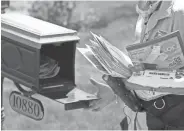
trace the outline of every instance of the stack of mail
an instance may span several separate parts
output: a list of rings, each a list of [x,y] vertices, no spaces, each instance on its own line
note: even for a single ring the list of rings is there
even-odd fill
[[[119,77],[126,78],[130,77],[132,73],[131,72],[129,68],[130,66],[134,66],[133,65],[130,58],[121,51],[114,46],[113,46],[106,40],[103,37],[99,36],[96,35],[92,33],[94,39],[89,41],[92,43],[90,45],[86,45],[87,48],[78,48],[78,49],[86,58],[86,59],[92,63],[92,65],[104,73],[115,77]]]

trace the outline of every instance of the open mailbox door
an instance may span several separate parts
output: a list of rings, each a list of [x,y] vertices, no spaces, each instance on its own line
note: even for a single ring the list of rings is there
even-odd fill
[[[2,76],[13,80],[18,89],[24,93],[22,94],[26,94],[26,91],[20,86],[23,85],[30,88],[34,93],[38,93],[42,95],[57,101],[61,103],[65,103],[61,99],[67,98],[67,94],[75,88],[75,58],[76,44],[80,41],[76,31],[72,30],[40,20],[29,16],[17,13],[7,13],[1,15],[1,38],[2,58],[1,67]],[[43,68],[42,64],[42,60],[46,60],[49,58],[51,62],[54,61],[57,63],[57,67],[58,69],[55,74],[51,73],[51,77],[40,77],[40,72],[44,73],[45,68]],[[49,68],[48,63],[46,61],[45,66]],[[71,104],[69,107],[65,106],[65,109],[70,109]],[[77,108],[83,107],[82,106],[78,106]],[[80,100],[79,104],[82,105]],[[72,103],[66,103],[67,105]]]

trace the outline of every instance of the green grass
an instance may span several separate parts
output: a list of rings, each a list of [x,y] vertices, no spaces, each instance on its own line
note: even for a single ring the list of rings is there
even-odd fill
[[[54,130],[52,129],[63,130],[120,130],[119,122],[124,118],[123,110],[120,104],[113,103],[100,112],[96,112],[86,111],[82,109],[75,110],[71,111],[65,111],[63,105],[42,96],[38,95],[34,95],[34,97],[42,101],[45,111],[45,115],[42,121],[36,121],[26,117],[17,113],[12,110],[9,104],[9,96],[12,90],[16,90],[16,89],[12,82],[6,79],[4,83],[4,95],[3,97],[6,116],[5,122],[7,129],[16,130]],[[106,17],[106,20],[108,20],[108,25],[105,27],[97,29],[92,29],[84,31],[79,32],[79,37],[81,38],[80,43],[77,47],[84,47],[84,43],[85,44],[89,43],[89,38],[91,38],[89,31],[92,31],[103,36],[113,44],[122,50],[124,50],[125,46],[132,43],[134,39],[134,26],[136,21],[136,17],[132,12],[131,8],[134,3],[128,2],[118,2],[120,3],[112,2],[81,2],[81,4],[76,10],[76,15],[86,11],[91,7],[95,8],[99,13],[101,17]],[[89,79],[91,76],[101,81],[101,75],[97,70],[93,68],[87,60],[77,51],[76,54],[76,81],[77,87],[89,92],[95,92],[95,87],[89,83]]]

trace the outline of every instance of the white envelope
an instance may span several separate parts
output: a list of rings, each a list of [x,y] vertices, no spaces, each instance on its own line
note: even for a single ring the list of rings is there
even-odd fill
[[[77,88],[75,88],[67,94],[68,98],[61,99],[57,99],[57,101],[65,104],[70,103],[82,101],[87,100],[91,100],[100,99],[95,95],[91,94],[81,90]]]

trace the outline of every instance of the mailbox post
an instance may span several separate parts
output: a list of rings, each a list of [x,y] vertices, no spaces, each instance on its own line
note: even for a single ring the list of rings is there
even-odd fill
[[[1,42],[2,54],[1,71],[2,77],[6,77],[12,80],[20,92],[13,91],[10,96],[10,104],[13,110],[36,120],[41,120],[44,115],[44,109],[40,101],[32,97],[33,94],[37,93],[61,103],[63,103],[62,100],[67,98],[67,94],[75,89],[75,60],[76,44],[80,41],[76,31],[72,30],[56,25],[25,15],[17,13],[7,13],[1,15]],[[65,109],[78,108],[82,108],[89,105],[89,101],[85,101],[76,102],[74,106],[70,103],[66,103]],[[49,73],[51,77],[40,77],[43,72]],[[42,65],[42,61],[46,59],[46,63]],[[49,61],[52,66],[50,67]],[[49,68],[43,68],[44,66]],[[47,61],[48,57],[50,59]]]
[[[1,129],[4,129],[4,124],[5,116],[3,104],[3,83],[4,77],[1,76]],[[9,7],[10,3],[10,1],[6,0],[8,1],[1,1],[1,14],[4,14],[5,13],[5,9]]]

